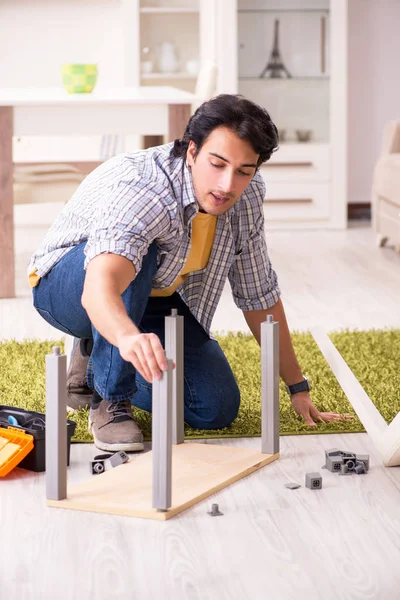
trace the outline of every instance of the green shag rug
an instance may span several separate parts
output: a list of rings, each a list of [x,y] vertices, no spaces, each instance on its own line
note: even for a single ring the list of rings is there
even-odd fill
[[[329,334],[331,339],[356,376],[367,393],[388,424],[400,410],[400,370],[398,366],[400,354],[400,330],[346,331]],[[363,432],[363,428],[313,339],[309,333],[293,333],[292,338],[297,356],[304,373],[310,378],[313,386],[311,396],[315,405],[322,411],[346,412],[354,415],[354,419],[347,422],[320,423],[315,427],[309,428],[294,411],[282,383],[281,388],[280,419],[281,435],[314,433]],[[45,342],[27,341],[20,343],[12,341],[0,343],[0,405],[13,406],[44,413],[45,409],[45,355],[51,352],[54,345],[64,346],[60,341]],[[261,426],[260,399],[260,349],[252,336],[244,334],[231,334],[217,337],[230,363],[241,390],[242,398],[240,412],[233,425],[225,429],[205,431],[186,427],[186,438],[237,437],[260,436]],[[87,429],[88,416],[87,409],[69,415],[77,424],[73,442],[91,442],[92,438]],[[135,417],[147,440],[151,437],[151,415],[135,408]]]

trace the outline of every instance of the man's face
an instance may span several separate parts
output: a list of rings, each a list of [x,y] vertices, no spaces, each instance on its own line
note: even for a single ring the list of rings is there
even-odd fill
[[[192,140],[189,144],[187,154],[187,160],[191,168],[193,184],[197,200],[202,211],[217,216],[224,213],[235,204],[253,178],[259,157],[249,142],[241,139],[234,133],[226,127],[218,127],[211,132],[195,158],[196,146]]]

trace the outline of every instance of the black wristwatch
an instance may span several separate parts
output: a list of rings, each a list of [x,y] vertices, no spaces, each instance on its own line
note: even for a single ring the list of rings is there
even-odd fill
[[[304,377],[303,381],[300,382],[292,385],[286,385],[286,389],[289,395],[291,396],[297,393],[298,393],[306,391],[310,391],[311,387],[310,383],[307,377]]]

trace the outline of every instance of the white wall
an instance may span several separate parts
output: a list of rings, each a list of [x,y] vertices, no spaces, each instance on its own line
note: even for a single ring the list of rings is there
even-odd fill
[[[349,106],[348,123],[349,161],[348,202],[370,202],[373,167],[379,154],[383,127],[387,120],[400,118],[400,0],[349,0]]]
[[[98,86],[123,86],[124,76],[121,0],[0,0],[0,87],[23,87],[33,85],[43,87],[60,85],[60,69],[63,62],[97,62],[99,69]],[[349,202],[369,202],[373,168],[379,152],[383,127],[386,120],[400,118],[400,81],[399,72],[400,50],[400,0],[349,0],[349,167],[348,196]],[[70,149],[75,160],[86,157],[98,158],[99,140],[89,146],[83,143]],[[18,150],[21,161],[30,153],[30,140],[23,140]],[[57,158],[53,149],[46,145],[49,155],[42,159]],[[62,159],[73,158],[65,155]]]
[[[97,88],[111,86],[120,87],[124,85],[124,67],[123,22],[121,16],[122,0],[0,0],[0,87],[61,87],[61,64],[66,63],[96,63],[98,67],[98,74]],[[14,138],[14,157],[16,161],[21,162],[34,159],[46,161],[89,160],[98,160],[100,156],[101,137],[90,137],[48,138],[27,136],[18,140]]]
[[[124,73],[122,23],[120,16],[121,0],[0,0],[0,63],[1,87],[49,87],[61,85],[61,64],[66,63],[97,63],[99,72],[98,86],[122,86]]]

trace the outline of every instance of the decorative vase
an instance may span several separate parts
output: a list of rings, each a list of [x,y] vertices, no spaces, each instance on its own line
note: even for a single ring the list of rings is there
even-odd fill
[[[96,85],[98,73],[97,64],[64,64],[62,67],[62,81],[65,88],[70,94],[79,93],[91,93]]]
[[[173,73],[177,71],[179,67],[179,63],[177,47],[171,42],[163,42],[158,49],[158,68],[159,72],[164,73]]]

